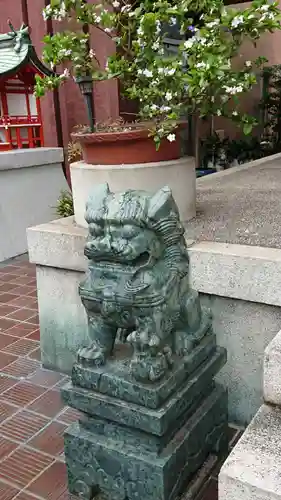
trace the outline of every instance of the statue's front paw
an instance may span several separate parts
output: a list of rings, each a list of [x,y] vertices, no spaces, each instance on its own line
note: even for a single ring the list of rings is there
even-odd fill
[[[158,381],[164,377],[168,370],[168,364],[165,357],[163,353],[158,353],[156,357],[147,355],[143,353],[131,361],[131,372],[134,378],[139,381],[144,382],[150,382],[154,383]]]
[[[78,355],[78,363],[88,366],[101,366],[105,364],[106,359],[105,354],[101,349],[94,345],[89,347],[85,347],[79,350]]]
[[[149,379],[151,382],[155,382],[159,380],[164,377],[168,369],[168,366],[165,357],[162,353],[158,353],[158,355],[154,358],[152,358],[152,361],[150,365],[149,372]]]

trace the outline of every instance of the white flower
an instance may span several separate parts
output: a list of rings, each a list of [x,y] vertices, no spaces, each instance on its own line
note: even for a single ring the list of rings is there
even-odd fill
[[[171,92],[167,92],[165,96],[165,97],[167,101],[171,101],[173,97],[172,93]]]
[[[111,33],[112,32],[112,28],[105,27],[107,28],[104,28],[105,33]]]
[[[89,54],[90,59],[93,59],[95,56],[95,52],[92,50],[94,49],[90,49]]]
[[[156,104],[152,104],[151,106],[151,110],[154,111],[155,111],[159,108],[158,107]]]
[[[184,48],[187,49],[191,48],[193,46],[195,39],[195,37],[193,37],[188,40],[184,42]]]
[[[158,50],[160,46],[160,45],[159,41],[155,41],[152,45],[152,49],[154,50]]]
[[[52,13],[52,9],[50,5],[48,5],[43,11],[43,18],[45,22],[49,17],[50,17]]]
[[[112,4],[114,8],[118,8],[120,6],[120,2],[118,0],[114,0]]]
[[[165,68],[161,67],[159,68],[158,69],[158,73],[161,74],[171,76],[175,74],[176,70],[175,68]]]
[[[212,28],[218,25],[219,24],[219,20],[215,20],[206,24],[206,27],[211,28]]]
[[[65,68],[63,73],[63,77],[68,78],[70,75],[70,73],[68,69],[66,68]]]
[[[245,62],[245,66],[247,67],[251,67],[252,66],[252,62],[248,60],[246,61]]]
[[[197,63],[196,66],[198,69],[203,68],[208,68],[209,65],[202,61],[202,62]]]
[[[171,107],[169,106],[167,106],[163,105],[162,107],[161,105],[160,111],[164,113],[166,112],[170,112],[171,111]]]
[[[275,16],[274,15],[272,12],[269,12],[266,17],[268,19],[273,20]]]
[[[143,69],[138,69],[138,75],[142,75],[147,77],[148,78],[152,78],[153,76],[153,72],[150,70],[146,69],[142,70]]]
[[[95,22],[98,23],[102,22],[101,21],[101,17],[100,16],[96,16],[95,18]]]
[[[170,134],[167,136],[167,140],[170,142],[174,142],[176,139],[176,135],[171,133],[172,134]]]
[[[66,15],[66,8],[65,3],[66,2],[62,1],[60,7],[60,16],[65,17]]]
[[[205,45],[207,43],[207,39],[204,37],[199,37],[197,38],[199,43],[203,45]]]
[[[61,57],[67,57],[71,55],[72,54],[72,50],[70,49],[61,49],[58,54],[60,58]]]
[[[123,13],[125,12],[129,12],[131,8],[132,7],[128,4],[126,5],[125,5],[121,8],[121,12]]]
[[[231,25],[234,29],[235,28],[237,27],[244,22],[243,16],[237,16],[233,18]]]
[[[176,17],[171,17],[170,20],[170,25],[176,25],[177,24],[177,20]]]
[[[268,11],[269,7],[269,6],[270,5],[266,4],[260,7],[261,12],[262,11]]]
[[[243,92],[244,88],[240,85],[236,86],[232,86],[234,87],[226,86],[224,88],[226,92],[226,93],[234,95],[234,94]]]
[[[153,76],[153,72],[150,70],[147,69],[143,70],[142,74],[148,78],[152,78]]]
[[[157,19],[155,24],[156,32],[158,35],[161,31],[161,22],[158,20]]]
[[[216,113],[218,115],[216,116],[221,116],[222,112],[221,114],[221,110],[218,109]]]
[[[238,112],[237,111],[233,111],[232,114],[232,116],[238,116]]]

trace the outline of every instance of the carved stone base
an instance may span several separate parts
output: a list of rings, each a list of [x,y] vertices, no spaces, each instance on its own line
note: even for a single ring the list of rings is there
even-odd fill
[[[129,361],[132,355],[132,347],[127,344],[120,344],[116,346],[114,355],[103,367],[94,367],[88,368],[76,363],[73,368],[72,375],[72,382],[74,386],[78,386],[82,388],[91,390],[126,401],[135,403],[149,408],[156,409],[168,399],[172,394],[188,377],[205,360],[216,350],[216,338],[212,331],[207,334],[196,348],[183,358],[176,356],[174,358],[174,365],[166,377],[153,384],[144,384],[135,380],[131,375],[129,369]]]
[[[188,481],[212,452],[223,453],[226,445],[225,437],[227,430],[227,395],[221,387],[215,387],[210,394],[198,408],[184,423],[165,447],[160,452],[147,450],[136,438],[134,445],[131,441],[125,442],[123,435],[120,441],[118,432],[110,434],[110,426],[106,429],[108,423],[104,422],[104,433],[100,432],[99,426],[94,430],[94,424],[90,431],[80,423],[72,424],[65,434],[65,454],[68,471],[69,491],[86,500],[90,500],[101,492],[107,500],[173,500],[183,491]]]
[[[89,500],[101,494],[108,500],[175,500],[187,485],[196,471],[200,468],[210,453],[224,453],[227,446],[227,394],[221,387],[216,386],[213,379],[226,360],[225,350],[216,347],[214,334],[208,334],[192,353],[181,360],[170,373],[168,377],[157,384],[142,384],[130,379],[124,368],[127,364],[125,355],[123,369],[116,360],[102,368],[93,369],[76,366],[73,372],[72,382],[62,389],[63,400],[69,405],[83,412],[81,419],[67,430],[65,436],[65,454],[69,480],[69,491],[85,500]]]

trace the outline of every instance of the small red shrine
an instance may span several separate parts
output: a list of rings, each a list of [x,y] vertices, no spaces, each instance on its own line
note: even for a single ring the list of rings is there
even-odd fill
[[[0,107],[0,151],[22,148],[29,148],[42,147],[44,144],[44,140],[41,109],[39,99],[35,97],[33,93],[36,74],[43,75],[50,75],[53,73],[41,63],[38,57],[30,39],[28,27],[23,25],[19,31],[15,31],[10,23],[11,32],[9,33],[0,35],[0,94],[1,98]]]

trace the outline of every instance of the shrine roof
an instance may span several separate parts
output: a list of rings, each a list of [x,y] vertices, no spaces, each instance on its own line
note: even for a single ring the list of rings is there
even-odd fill
[[[10,24],[11,29],[10,33],[0,35],[0,78],[4,76],[11,76],[19,71],[20,69],[28,64],[32,65],[38,73],[45,75],[49,75],[53,74],[51,70],[46,67],[39,59],[33,46],[30,38],[28,26],[23,26],[16,32]]]

